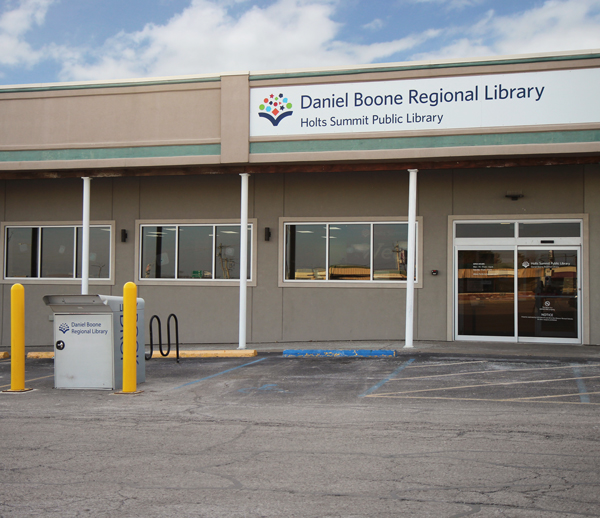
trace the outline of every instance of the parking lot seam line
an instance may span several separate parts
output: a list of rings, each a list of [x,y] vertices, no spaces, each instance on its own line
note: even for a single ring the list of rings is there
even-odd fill
[[[48,378],[54,376],[54,374],[46,376],[30,379],[26,380],[26,384],[30,382]],[[2,389],[6,387],[10,387],[11,386],[9,383],[8,385],[0,386],[0,389]]]
[[[396,375],[403,370],[413,362],[416,360],[412,358],[404,363],[386,378],[384,379],[361,394],[357,397],[366,397],[377,390]]]
[[[508,399],[511,401],[527,400],[540,399],[556,398],[563,397],[578,397],[581,395],[578,393],[572,393],[570,394],[549,395],[541,396],[536,396],[524,397],[514,398]],[[600,394],[597,390],[596,392],[590,392],[586,394]],[[588,396],[587,401],[579,401],[585,403],[590,403]]]
[[[257,356],[257,350],[248,349],[246,350],[194,350],[180,351],[179,356],[181,358],[205,358],[234,357],[252,357]],[[162,356],[158,351],[153,353],[152,359],[171,359],[176,358],[176,352],[171,352],[166,356]]]
[[[571,366],[552,367],[538,368],[512,369],[499,370],[494,369],[479,371],[468,371],[456,373],[441,374],[426,376],[419,376],[398,378],[398,380],[406,381],[407,380],[412,380],[432,378],[456,376],[476,374],[489,374],[513,372],[541,371],[544,370],[567,369],[573,368],[573,365]],[[600,363],[595,365],[581,365],[581,367],[600,367]],[[581,377],[581,371],[577,374]],[[393,379],[389,381],[398,381]],[[413,367],[419,367],[418,365]],[[577,364],[573,364],[578,366]]]
[[[557,401],[539,400],[539,401],[503,399],[481,398],[465,398],[455,397],[433,396],[410,396],[382,395],[374,394],[365,397],[374,398],[385,398],[408,399],[437,400],[462,401],[472,401],[495,402],[531,403],[532,402],[548,404],[562,404],[585,405],[589,405],[600,406],[600,403],[583,403],[579,401]],[[577,397],[577,394],[573,395]]]
[[[410,369],[427,368],[442,366],[448,366],[472,364],[485,363],[489,363],[489,360],[478,360],[476,361],[467,361],[447,363],[438,362],[415,365],[411,365],[406,368]]]
[[[580,401],[583,403],[590,403],[590,400],[586,386],[583,380],[581,371],[578,364],[572,364],[573,372],[578,379],[576,380],[577,386],[580,396]]]
[[[289,349],[283,351],[283,357],[325,357],[329,358],[344,357],[370,357],[391,356],[395,356],[395,351],[391,350],[362,350],[358,349],[348,350],[340,350],[316,349],[312,350],[308,349]]]
[[[262,358],[257,360],[223,371],[214,374],[200,379],[189,382],[169,390],[176,390],[188,386],[225,374],[244,367],[245,367],[265,360],[269,358]]]
[[[399,395],[423,392],[441,391],[448,390],[456,390],[468,388],[475,388],[499,386],[506,386],[523,384],[544,383],[567,381],[571,381],[577,379],[595,379],[600,378],[600,376],[589,376],[582,378],[565,378],[545,380],[536,380],[512,382],[495,383],[472,385],[426,389],[387,393],[390,395]],[[406,381],[411,379],[410,377],[405,379],[401,379],[401,381]]]

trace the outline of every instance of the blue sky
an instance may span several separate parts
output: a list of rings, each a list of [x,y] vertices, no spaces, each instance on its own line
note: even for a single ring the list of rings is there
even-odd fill
[[[233,71],[253,71],[340,66],[418,60],[462,58],[514,54],[600,49],[600,0],[223,0],[0,0],[0,85],[74,81],[88,81],[214,73]]]

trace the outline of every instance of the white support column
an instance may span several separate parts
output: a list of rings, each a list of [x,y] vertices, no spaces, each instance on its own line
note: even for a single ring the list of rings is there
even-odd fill
[[[416,214],[417,192],[417,169],[409,169],[409,199],[408,222],[407,265],[406,313],[405,332],[405,343],[404,348],[413,348],[414,297],[414,284],[415,268],[416,246]]]
[[[89,282],[89,248],[90,226],[90,185],[91,179],[88,177],[83,177],[83,205],[82,228],[82,232],[81,279],[81,294],[88,294]]]
[[[247,271],[248,263],[247,259],[248,251],[248,197],[249,173],[241,173],[241,214],[240,218],[241,222],[240,229],[240,281],[239,304],[239,349],[246,349],[246,332],[247,310]]]

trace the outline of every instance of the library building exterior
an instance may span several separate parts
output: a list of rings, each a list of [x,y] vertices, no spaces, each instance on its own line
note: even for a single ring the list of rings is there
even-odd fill
[[[10,288],[20,282],[26,289],[26,345],[50,345],[53,340],[52,312],[42,301],[46,294],[81,294],[84,257],[89,258],[89,293],[120,296],[126,281],[136,282],[147,316],[177,314],[181,343],[237,344],[241,284],[246,284],[246,333],[249,343],[276,342],[403,340],[406,327],[407,286],[414,287],[414,340],[535,342],[583,345],[600,342],[600,50],[584,52],[511,56],[469,60],[400,63],[341,68],[238,73],[116,81],[5,86],[0,88],[0,210],[2,230],[2,345],[10,345]],[[90,184],[89,255],[82,252],[82,185]],[[411,198],[416,205],[416,218],[408,219]],[[248,218],[240,214],[245,201]]]

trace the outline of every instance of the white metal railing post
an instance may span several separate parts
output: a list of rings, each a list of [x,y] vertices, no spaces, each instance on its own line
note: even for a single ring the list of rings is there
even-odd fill
[[[89,287],[89,249],[90,227],[90,185],[91,179],[88,177],[83,177],[83,204],[82,227],[82,241],[81,264],[81,294],[88,295]]]
[[[414,284],[416,247],[416,213],[417,191],[417,169],[409,169],[409,205],[408,216],[407,271],[406,308],[405,337],[405,343],[404,348],[413,348],[413,341],[414,301]]]
[[[246,332],[247,310],[247,273],[248,263],[247,259],[248,251],[248,195],[249,173],[241,173],[241,200],[240,233],[240,281],[239,304],[239,342],[238,349],[246,349]]]

